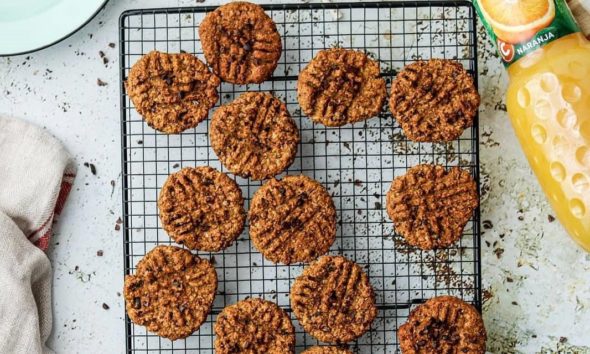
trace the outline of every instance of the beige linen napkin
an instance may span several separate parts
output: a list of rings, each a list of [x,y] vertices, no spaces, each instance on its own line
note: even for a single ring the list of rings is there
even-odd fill
[[[52,226],[63,207],[75,176],[75,166],[72,159],[59,141],[42,129],[26,122],[0,116],[0,353],[54,353],[45,345],[52,328],[52,309],[51,294],[52,272],[49,260],[44,252],[48,247]]]

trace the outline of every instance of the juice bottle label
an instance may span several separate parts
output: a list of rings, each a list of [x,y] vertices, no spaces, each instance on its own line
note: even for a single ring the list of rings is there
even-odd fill
[[[497,45],[499,53],[506,68],[524,56],[553,41],[570,34],[581,31],[564,0],[475,0],[474,3],[477,11],[491,37]]]

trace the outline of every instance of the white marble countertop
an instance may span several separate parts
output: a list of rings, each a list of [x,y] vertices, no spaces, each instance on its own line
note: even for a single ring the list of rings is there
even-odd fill
[[[120,1],[112,0],[90,23],[65,41],[36,53],[0,59],[0,113],[22,118],[44,127],[64,142],[77,161],[78,175],[66,208],[56,229],[49,254],[54,268],[54,329],[49,345],[59,353],[123,353],[125,344],[123,301],[120,294],[123,278],[123,239],[117,221],[121,216],[121,184],[118,49],[118,16],[126,9],[143,7],[194,6],[203,0],[145,0]],[[481,167],[485,194],[482,203],[482,219],[485,223],[482,246],[484,299],[484,315],[489,336],[489,351],[495,353],[590,353],[590,255],[574,244],[556,221],[552,221],[551,211],[519,147],[504,109],[503,94],[507,78],[486,36],[480,36],[480,92],[483,98],[481,113]],[[96,167],[96,176],[83,164],[92,162]],[[220,4],[218,0],[205,0],[206,5]],[[98,78],[107,84],[103,86],[96,85]]]

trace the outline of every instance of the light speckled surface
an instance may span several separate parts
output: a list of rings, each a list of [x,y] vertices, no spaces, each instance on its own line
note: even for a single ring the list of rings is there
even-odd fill
[[[60,353],[119,353],[125,350],[123,301],[118,293],[122,286],[122,234],[116,223],[120,215],[120,138],[118,51],[118,16],[127,8],[196,5],[198,1],[149,0],[141,1],[118,1],[112,0],[93,21],[73,36],[53,47],[33,54],[0,59],[0,114],[10,114],[42,125],[62,140],[75,157],[79,167],[74,189],[54,236],[50,254],[54,268],[54,331],[49,344]],[[574,244],[556,221],[549,222],[551,211],[521,152],[503,108],[503,91],[507,78],[485,35],[480,40],[480,92],[483,98],[481,110],[481,160],[485,195],[482,203],[483,239],[482,253],[483,282],[486,293],[484,315],[489,335],[489,351],[496,353],[590,353],[590,256]],[[87,162],[96,165],[96,176],[83,164]],[[218,4],[220,1],[207,0],[205,4]],[[99,87],[97,79],[107,84]]]

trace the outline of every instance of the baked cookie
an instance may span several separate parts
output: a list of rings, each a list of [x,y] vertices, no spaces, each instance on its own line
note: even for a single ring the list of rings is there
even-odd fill
[[[406,323],[399,328],[398,333],[400,348],[403,354],[484,354],[486,350],[486,332],[481,315],[473,306],[453,296],[439,296],[429,300],[412,311]]]
[[[478,204],[478,194],[477,187],[470,173],[457,167],[452,168],[447,172],[443,166],[437,165],[422,164],[409,169],[405,175],[395,178],[387,194],[387,211],[389,216],[394,223],[395,231],[404,237],[409,244],[424,250],[447,247],[460,239],[464,228]]]
[[[318,182],[307,176],[285,176],[282,180],[272,179],[265,183],[260,189],[256,191],[251,201],[249,213],[250,226],[249,230],[251,239],[254,245],[263,255],[267,259],[275,263],[290,264],[300,262],[309,262],[326,253],[334,242],[336,233],[336,210],[332,199],[325,188]]]
[[[134,275],[126,275],[124,283],[124,295],[127,313],[132,322],[138,325],[145,326],[147,330],[160,336],[173,340],[187,337],[199,328],[205,320],[212,307],[217,288],[217,273],[209,261],[202,259],[188,251],[174,246],[159,245],[149,252],[139,261]]]
[[[216,74],[224,81],[236,84],[261,83],[270,77],[276,67],[282,52],[282,46],[281,39],[274,22],[264,11],[262,7],[253,3],[236,1],[219,7],[214,11],[207,14],[199,28],[199,34],[205,58]]]
[[[214,328],[216,337],[215,342],[215,353],[220,354],[239,353],[262,354],[283,354],[294,353],[295,341],[295,330],[288,315],[278,306],[272,302],[256,298],[250,298],[224,308],[217,318]]]
[[[397,76],[392,84],[390,102],[390,109],[406,135],[411,140],[421,142],[434,142],[449,141],[457,139],[467,127],[471,127],[480,103],[480,98],[472,78],[460,63],[452,60],[433,59],[428,61],[419,61],[406,66]]]
[[[158,201],[162,226],[171,238],[191,249],[212,252],[217,252],[226,248],[233,243],[243,230],[246,217],[241,190],[234,180],[225,174],[210,167],[203,166],[194,168],[187,167],[170,175],[161,189]]]
[[[131,68],[125,84],[126,90],[137,111],[144,119],[149,126],[165,133],[174,134],[194,127],[207,118],[209,109],[213,107],[218,99],[217,87],[221,84],[219,78],[208,70],[206,65],[193,55],[185,53],[171,54],[156,51],[152,51],[138,60]]]
[[[290,293],[291,307],[296,317],[306,332],[323,342],[336,343],[342,343],[351,341],[363,335],[370,327],[377,314],[374,291],[366,274],[359,265],[341,256],[323,256],[306,268],[293,284]]]
[[[246,92],[230,103],[222,106],[215,111],[210,126],[209,133],[212,147],[224,166],[234,174],[255,180],[260,180],[268,178],[283,172],[294,161],[300,137],[297,125],[291,117],[284,103],[268,93],[254,92]]]
[[[353,354],[352,351],[342,347],[330,346],[314,346],[301,353],[304,354]]]
[[[386,95],[386,84],[384,79],[380,77],[380,70],[379,65],[375,60],[371,59],[363,52],[339,48],[334,48],[320,51],[300,73],[297,84],[297,97],[303,112],[315,122],[331,127],[336,127],[364,120],[378,115],[382,108]]]

